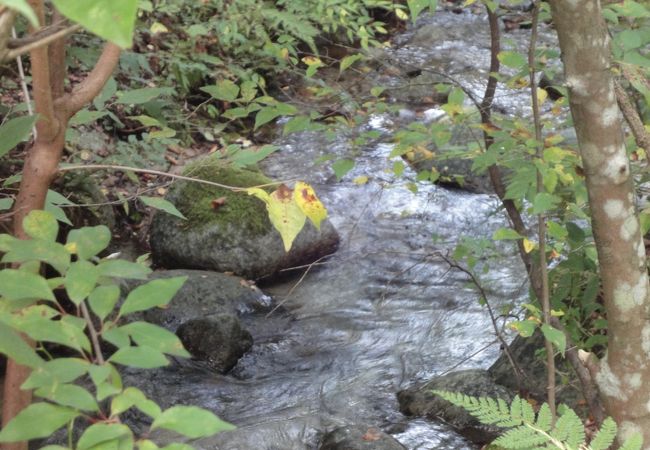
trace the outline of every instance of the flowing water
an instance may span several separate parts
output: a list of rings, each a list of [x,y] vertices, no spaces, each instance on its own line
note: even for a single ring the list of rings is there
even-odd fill
[[[306,276],[263,288],[284,306],[269,317],[257,316],[244,319],[256,342],[230,375],[224,376],[178,368],[156,374],[149,388],[163,404],[192,403],[207,407],[238,426],[238,430],[195,442],[195,447],[229,450],[315,450],[321,433],[338,425],[360,423],[378,427],[392,434],[409,449],[470,449],[475,447],[444,425],[403,416],[398,410],[395,392],[417,382],[454,369],[488,367],[499,355],[490,321],[466,275],[450,268],[436,253],[449,251],[462,236],[488,237],[506,222],[495,198],[420,183],[415,195],[405,186],[415,175],[406,171],[404,178],[393,178],[390,139],[397,117],[375,116],[360,130],[351,130],[332,141],[316,131],[294,134],[277,142],[282,148],[264,163],[265,172],[277,179],[303,179],[313,185],[343,239],[338,254],[311,269]],[[408,31],[390,57],[418,64],[436,63],[470,85],[484,79],[489,54],[485,16],[441,12],[418,25],[435,30],[441,42],[434,47],[418,43]],[[493,307],[522,301],[527,293],[525,274],[513,248],[503,245],[501,258],[490,262],[490,271],[483,280]],[[338,183],[328,165],[314,162],[324,155],[355,158],[355,168]],[[378,130],[382,136],[360,149],[351,147],[350,141],[359,131]],[[499,106],[517,114],[525,103],[519,96],[501,93]],[[351,181],[360,174],[370,177],[367,183],[360,186]],[[406,111],[403,117],[416,117]]]

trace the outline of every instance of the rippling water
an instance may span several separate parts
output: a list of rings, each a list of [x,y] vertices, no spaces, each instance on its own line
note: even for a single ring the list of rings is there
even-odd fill
[[[413,383],[453,369],[487,367],[499,354],[486,310],[477,303],[477,294],[464,274],[451,270],[435,253],[450,250],[461,236],[488,237],[506,222],[495,198],[420,184],[415,195],[405,186],[415,175],[406,171],[405,178],[395,179],[390,168],[390,135],[395,118],[375,115],[363,128],[381,130],[383,137],[359,150],[348,144],[356,129],[332,141],[315,132],[298,133],[277,141],[282,149],[264,162],[264,170],[275,179],[304,179],[316,188],[343,240],[339,252],[322,264],[313,267],[306,276],[263,288],[285,307],[268,317],[258,316],[244,319],[255,338],[255,345],[228,377],[174,368],[157,375],[149,388],[163,404],[194,403],[207,407],[238,426],[238,430],[194,443],[197,447],[230,450],[303,450],[316,448],[320,433],[337,425],[359,422],[378,427],[392,434],[409,449],[468,449],[475,448],[446,426],[400,415],[394,393]],[[412,63],[438,61],[442,68],[466,74],[466,82],[483,83],[487,63],[486,18],[469,14],[441,13],[424,21],[421,26],[439,27],[440,45],[435,48],[418,47],[407,32],[392,56]],[[491,263],[489,275],[484,281],[494,307],[519,301],[526,296],[525,275],[513,248],[502,246],[503,257]],[[327,154],[356,159],[356,166],[340,183],[334,180],[328,164],[315,164],[316,159]],[[516,94],[499,97],[503,108],[518,110],[524,105]],[[356,185],[352,180],[361,174],[370,177],[365,185]],[[469,28],[483,34],[467,34]]]

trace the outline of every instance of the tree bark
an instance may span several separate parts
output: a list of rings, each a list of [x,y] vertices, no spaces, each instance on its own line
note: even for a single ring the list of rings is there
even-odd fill
[[[551,0],[552,17],[558,34],[572,114],[584,167],[591,211],[593,232],[598,254],[604,301],[608,322],[608,353],[600,362],[595,377],[607,411],[619,425],[619,439],[624,439],[637,431],[643,435],[646,449],[650,449],[650,289],[646,266],[645,249],[636,212],[632,177],[625,147],[620,111],[616,101],[615,86],[610,67],[610,38],[601,14],[601,6],[599,0]]]

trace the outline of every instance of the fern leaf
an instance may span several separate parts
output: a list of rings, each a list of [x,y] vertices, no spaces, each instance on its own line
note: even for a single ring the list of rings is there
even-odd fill
[[[595,435],[590,444],[591,450],[607,450],[614,440],[617,432],[617,425],[611,417],[607,417],[604,421],[601,426],[599,431]]]
[[[508,449],[528,449],[542,445],[548,442],[548,437],[538,433],[537,431],[526,426],[522,425],[508,431],[496,439],[492,444]]]
[[[627,439],[623,445],[618,449],[620,450],[641,450],[643,444],[643,440],[641,435],[637,433],[638,434],[635,434],[631,437]]]
[[[536,424],[535,422],[536,427],[546,432],[550,432],[552,425],[552,417],[549,405],[547,403],[543,403],[539,409]]]
[[[564,408],[559,417],[551,434],[551,436],[560,441],[567,443],[570,448],[578,448],[579,445],[585,441],[584,427],[581,420],[573,410],[569,408]]]
[[[484,424],[493,424],[502,427],[510,427],[522,424],[520,420],[515,420],[510,416],[510,412],[504,402],[501,404],[493,399],[482,397],[479,398],[457,393],[442,391],[433,391],[434,394],[438,395],[451,403],[464,409],[471,415]]]

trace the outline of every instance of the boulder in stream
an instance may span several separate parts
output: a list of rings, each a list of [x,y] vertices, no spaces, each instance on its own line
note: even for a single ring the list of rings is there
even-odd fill
[[[463,409],[453,405],[432,392],[434,390],[457,392],[476,397],[502,398],[509,403],[513,397],[512,392],[503,386],[496,384],[488,372],[481,369],[474,369],[454,372],[433,379],[423,385],[417,386],[401,391],[397,394],[401,412],[406,415],[427,417],[428,419],[442,421],[452,426],[460,434],[475,443],[482,444],[492,441],[501,433],[502,429],[492,426],[482,424]]]
[[[186,220],[161,212],[155,215],[152,223],[150,240],[154,262],[167,268],[191,268],[233,273],[248,279],[258,279],[276,274],[282,269],[311,263],[334,252],[338,246],[339,236],[330,222],[324,221],[319,232],[308,220],[294,242],[290,252],[285,252],[280,234],[274,229],[268,218],[266,207],[262,201],[244,192],[233,192],[227,189],[195,182],[176,182],[166,197],[186,216]],[[258,171],[225,167],[222,163],[207,158],[186,169],[185,175],[230,186],[249,187],[271,183],[271,180]]]
[[[167,278],[181,276],[189,276],[187,280],[166,308],[154,308],[132,316],[137,320],[141,319],[164,327],[178,335],[186,348],[194,358],[205,363],[209,369],[221,373],[227,373],[251,347],[253,342],[251,335],[242,325],[238,315],[248,313],[269,311],[270,305],[270,298],[254,287],[249,286],[237,277],[213,272],[192,270],[171,270],[154,272],[149,279]],[[131,282],[127,288],[131,289],[135,287],[135,283]]]
[[[196,359],[206,362],[211,369],[220,373],[226,373],[233,368],[241,356],[251,348],[253,341],[251,334],[241,326],[240,320],[236,316],[229,314],[219,314],[209,319],[193,319],[185,322],[178,328],[176,332],[184,346]]]
[[[347,425],[335,429],[325,434],[318,450],[407,450],[404,446],[391,436],[377,428],[361,425]]]

